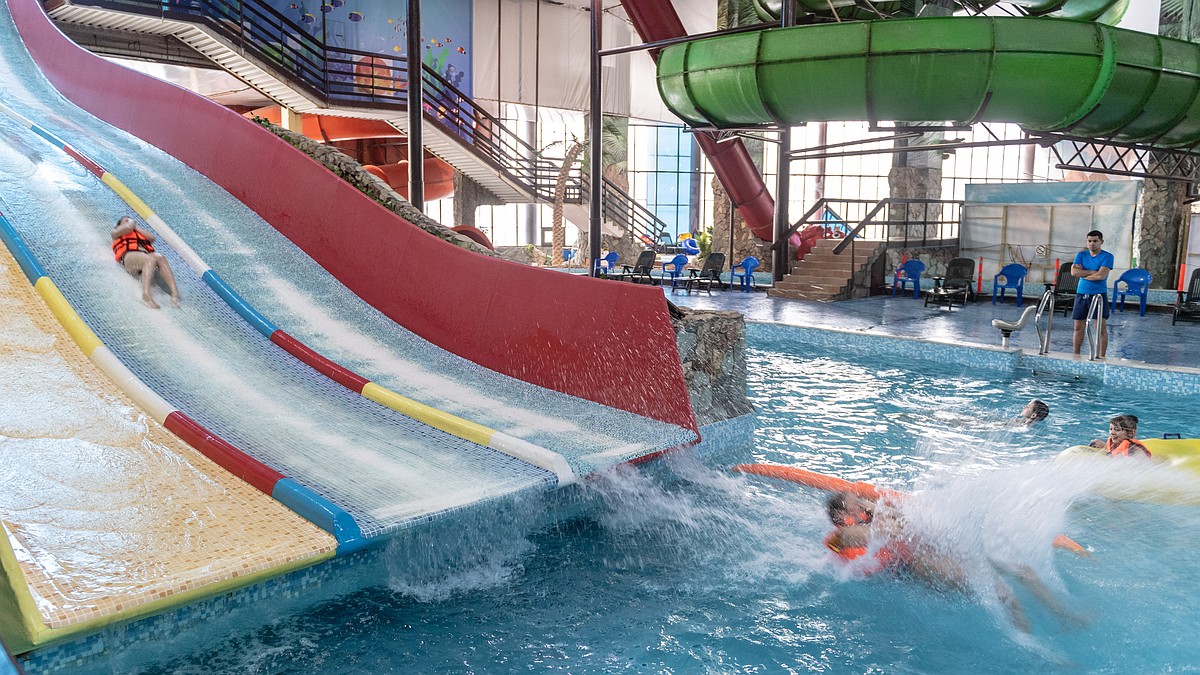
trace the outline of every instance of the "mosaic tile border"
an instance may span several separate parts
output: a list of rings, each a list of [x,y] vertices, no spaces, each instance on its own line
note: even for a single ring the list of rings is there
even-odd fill
[[[339,557],[215,597],[132,622],[109,626],[95,633],[70,641],[46,647],[18,656],[18,662],[28,675],[75,672],[100,665],[101,660],[124,652],[132,644],[145,640],[167,640],[180,637],[183,633],[217,621],[228,621],[233,615],[259,611],[264,603],[269,602],[272,612],[284,611],[291,606],[307,606],[339,594],[356,590],[352,585],[363,578],[362,569],[380,563],[386,547],[372,547]],[[138,665],[121,660],[124,668]]]
[[[374,574],[372,567],[385,571],[389,561],[387,545],[360,550],[214,597],[138,620],[110,626],[87,636],[38,649],[17,658],[28,675],[67,673],[102,666],[109,659],[122,654],[135,643],[147,640],[154,641],[178,639],[187,632],[216,622],[235,623],[242,617],[269,607],[272,614],[309,606],[378,582],[386,573]],[[700,453],[716,452],[747,441],[753,435],[755,414],[751,413],[701,427],[702,441],[693,448]],[[138,665],[121,660],[122,667],[134,667]]]
[[[953,344],[857,331],[795,326],[783,324],[747,321],[747,336],[751,343],[756,339],[799,342],[807,346],[822,347],[856,357],[864,356],[901,358],[1015,373],[1024,370],[1063,374],[1102,381],[1105,385],[1177,396],[1200,396],[1200,368],[1155,365],[1118,359],[1094,362],[1071,354],[1055,353],[1040,355],[1034,350],[977,345]]]

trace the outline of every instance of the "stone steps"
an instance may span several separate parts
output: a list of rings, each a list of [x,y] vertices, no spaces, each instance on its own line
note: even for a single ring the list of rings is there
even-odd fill
[[[831,252],[842,240],[820,240],[812,251],[767,293],[772,297],[828,301],[846,299],[859,293],[850,291],[851,279],[860,276],[878,255],[881,244],[874,242],[860,242],[856,244],[853,257],[848,247],[841,255],[835,255]]]

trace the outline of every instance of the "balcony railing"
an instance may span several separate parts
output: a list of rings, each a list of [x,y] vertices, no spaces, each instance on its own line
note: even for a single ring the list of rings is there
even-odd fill
[[[326,45],[269,4],[258,0],[72,0],[73,4],[202,24],[253,53],[258,59],[273,66],[283,76],[329,104],[399,110],[407,108],[407,57],[394,57]],[[561,162],[541,156],[532,146],[432,68],[422,64],[423,110],[425,118],[539,200],[552,201]],[[607,178],[603,180],[602,215],[643,241],[657,242],[668,226],[648,209]],[[566,201],[576,203],[587,202],[586,177],[574,170],[567,177]]]
[[[332,105],[402,110],[407,108],[407,62],[405,57],[386,57],[373,53],[327,45],[262,0],[72,0],[73,4],[201,24],[239,45],[305,90]],[[554,162],[540,157],[533,147],[433,69],[423,63],[422,74],[425,118],[510,180],[541,200],[551,199],[559,167]]]

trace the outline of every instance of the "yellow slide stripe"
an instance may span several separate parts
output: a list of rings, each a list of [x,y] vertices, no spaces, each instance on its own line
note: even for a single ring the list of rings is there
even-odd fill
[[[442,411],[401,395],[369,381],[364,387],[361,393],[366,398],[440,430],[458,437],[488,447],[495,430]]]
[[[106,171],[104,175],[101,177],[101,181],[110,187],[124,201],[132,207],[136,213],[144,219],[148,219],[155,214],[147,205],[114,176]]]
[[[93,352],[103,345],[97,335],[92,331],[69,303],[49,277],[43,276],[38,279],[34,286],[36,290],[43,299],[74,341],[87,357],[91,358]]]

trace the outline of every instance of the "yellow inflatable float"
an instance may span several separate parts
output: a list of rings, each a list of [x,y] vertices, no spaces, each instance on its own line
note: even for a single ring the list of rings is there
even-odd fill
[[[1175,439],[1150,438],[1138,440],[1152,453],[1150,461],[1141,460],[1144,472],[1139,471],[1137,479],[1119,484],[1103,483],[1096,492],[1108,497],[1160,503],[1200,505],[1200,439]],[[1059,454],[1058,461],[1114,461],[1100,449],[1080,445],[1068,448]],[[1171,472],[1161,470],[1169,467]]]

